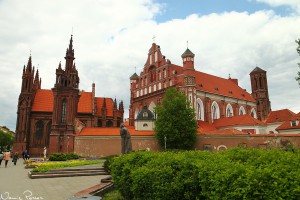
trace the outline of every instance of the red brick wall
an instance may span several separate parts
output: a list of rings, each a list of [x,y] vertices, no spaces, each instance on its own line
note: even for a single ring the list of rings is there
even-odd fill
[[[88,157],[99,157],[111,155],[117,155],[121,154],[121,141],[119,136],[77,136],[76,138],[75,136],[74,147],[74,153],[75,153],[81,156]],[[148,148],[152,151],[156,151],[160,150],[156,139],[152,136],[131,136],[132,148],[134,150],[145,150]]]
[[[300,148],[300,135],[292,135],[280,136],[271,134],[259,135],[258,134],[253,136],[251,135],[202,135],[198,136],[198,140],[195,146],[195,149],[200,150],[204,150],[204,146],[207,145],[211,146],[211,151],[217,151],[239,146],[240,145],[248,147],[257,148],[283,148],[282,141],[290,141],[296,148]],[[99,157],[111,155],[119,155],[121,152],[120,136],[76,136],[74,143],[74,153],[86,157]],[[132,136],[132,144],[133,150],[144,150],[148,148],[152,151],[157,151],[161,150],[156,139],[152,136]]]

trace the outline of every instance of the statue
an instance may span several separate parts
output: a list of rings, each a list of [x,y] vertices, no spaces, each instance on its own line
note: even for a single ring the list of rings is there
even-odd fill
[[[129,132],[127,128],[125,126],[123,122],[120,126],[120,130],[121,142],[121,152],[122,154],[126,154],[132,151],[131,137]]]

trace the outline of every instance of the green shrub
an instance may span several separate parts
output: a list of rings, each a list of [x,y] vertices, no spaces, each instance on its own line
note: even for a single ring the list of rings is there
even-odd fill
[[[51,154],[49,157],[49,160],[52,161],[63,161],[77,159],[80,157],[76,154],[74,153],[54,153],[55,154]]]
[[[140,152],[132,153],[113,158],[109,164],[115,185],[125,199],[183,199],[300,199],[300,155],[299,151],[266,150],[237,148],[221,152],[193,151],[163,152]]]

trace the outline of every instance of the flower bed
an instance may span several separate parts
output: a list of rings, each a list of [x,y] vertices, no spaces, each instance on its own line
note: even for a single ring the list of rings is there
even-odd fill
[[[45,161],[46,162],[33,162],[26,166],[34,168],[32,171],[33,172],[46,172],[50,170],[55,169],[69,167],[81,166],[85,165],[98,164],[103,164],[104,160],[72,160],[68,161],[62,161],[57,162],[53,161],[49,162]]]

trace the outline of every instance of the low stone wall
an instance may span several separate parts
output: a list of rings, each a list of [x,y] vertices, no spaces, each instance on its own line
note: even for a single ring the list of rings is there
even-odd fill
[[[300,135],[292,134],[267,134],[245,135],[226,135],[218,134],[214,135],[210,134],[208,135],[198,135],[198,139],[195,146],[195,149],[200,150],[221,151],[229,148],[241,146],[245,147],[260,148],[284,148],[287,143],[291,143],[295,148],[300,148]],[[112,155],[119,155],[121,152],[121,143],[120,136],[76,136],[74,146],[74,153],[86,157],[100,157]],[[160,151],[161,149],[159,146],[157,141],[154,136],[132,136],[132,147],[134,151],[141,150]]]

